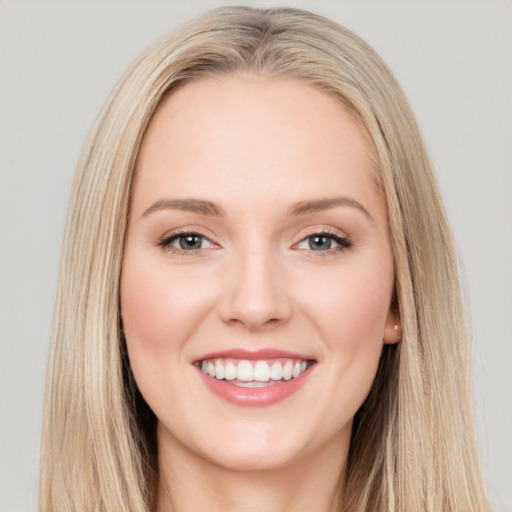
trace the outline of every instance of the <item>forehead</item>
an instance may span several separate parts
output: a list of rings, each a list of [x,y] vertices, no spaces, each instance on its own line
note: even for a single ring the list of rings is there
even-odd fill
[[[311,110],[320,107],[353,123],[366,143],[368,152],[375,166],[376,180],[378,166],[376,152],[370,135],[357,111],[348,102],[301,79],[260,75],[248,72],[237,72],[207,76],[178,84],[162,98],[155,111],[144,136],[144,142],[155,131],[154,124],[161,124],[161,118],[187,114],[194,115],[199,113],[203,121],[207,121],[203,114],[216,115],[224,109],[231,107],[234,114],[246,112],[250,106],[259,105],[251,113],[253,117],[246,120],[255,121],[254,115],[266,102],[276,102],[281,106],[280,113],[283,114],[287,106],[295,101],[294,110],[297,115],[302,114],[304,121],[312,122]],[[304,104],[301,100],[307,96],[309,104]],[[269,113],[260,109],[261,117]],[[288,97],[289,101],[283,103],[283,97]],[[219,116],[227,119],[227,112]],[[273,110],[278,106],[274,103]],[[284,122],[287,117],[281,117]]]
[[[144,136],[137,163],[136,195],[146,195],[146,191],[165,188],[164,183],[176,194],[196,196],[202,189],[213,195],[246,194],[248,199],[266,190],[270,197],[277,192],[281,197],[325,195],[357,181],[377,191],[378,172],[370,139],[363,125],[343,103],[319,89],[298,81],[239,74],[235,75],[199,79],[181,86],[166,96],[157,109]]]

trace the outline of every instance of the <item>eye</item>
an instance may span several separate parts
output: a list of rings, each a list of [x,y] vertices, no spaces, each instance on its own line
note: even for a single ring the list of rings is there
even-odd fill
[[[342,237],[333,233],[321,232],[312,234],[302,240],[296,247],[303,250],[310,250],[318,252],[333,252],[342,251],[351,247],[353,245],[347,237]]]
[[[193,253],[203,249],[208,249],[216,246],[207,238],[199,233],[191,232],[184,232],[182,233],[177,233],[163,239],[158,245],[163,248],[175,252],[186,252]]]

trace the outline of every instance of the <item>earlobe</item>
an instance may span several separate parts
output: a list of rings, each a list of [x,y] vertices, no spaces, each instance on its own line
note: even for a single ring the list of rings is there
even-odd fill
[[[385,344],[394,344],[400,342],[402,338],[402,331],[399,317],[397,312],[389,311],[386,323],[383,340]]]

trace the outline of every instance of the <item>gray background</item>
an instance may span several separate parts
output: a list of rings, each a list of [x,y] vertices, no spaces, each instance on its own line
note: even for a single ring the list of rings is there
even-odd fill
[[[129,1],[11,1],[0,2],[0,338],[0,511],[9,512],[35,510],[45,366],[63,226],[73,172],[88,129],[111,88],[132,59],[159,36],[203,10],[230,2],[190,0],[185,2]],[[427,0],[381,1],[284,1],[236,2],[262,6],[291,5],[304,7],[328,16],[351,29],[372,44],[394,71],[412,103],[438,173],[441,187],[465,265],[474,326],[474,376],[482,462],[491,496],[500,509],[512,510],[512,370],[512,210],[511,206],[512,186],[512,4],[506,0],[457,1]]]

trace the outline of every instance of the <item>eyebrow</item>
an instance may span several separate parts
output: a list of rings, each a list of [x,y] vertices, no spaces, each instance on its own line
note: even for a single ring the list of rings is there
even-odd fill
[[[189,198],[187,199],[163,199],[159,200],[146,209],[143,214],[143,217],[160,210],[174,209],[187,211],[200,214],[221,217],[225,215],[225,211],[218,205],[210,201]],[[360,202],[348,197],[331,198],[297,202],[289,210],[287,215],[294,216],[298,216],[330,209],[339,206],[347,206],[356,208],[363,213],[373,222],[374,220],[366,208]]]
[[[335,198],[320,199],[316,200],[299,202],[292,206],[289,211],[289,215],[296,216],[317,212],[329,209],[339,206],[347,206],[355,208],[362,212],[373,222],[375,221],[368,210],[359,202],[349,197],[337,197]]]
[[[224,216],[225,214],[224,210],[213,202],[195,199],[163,199],[156,202],[144,211],[142,217],[146,216],[155,211],[173,209],[182,210],[205,215],[218,216]]]

